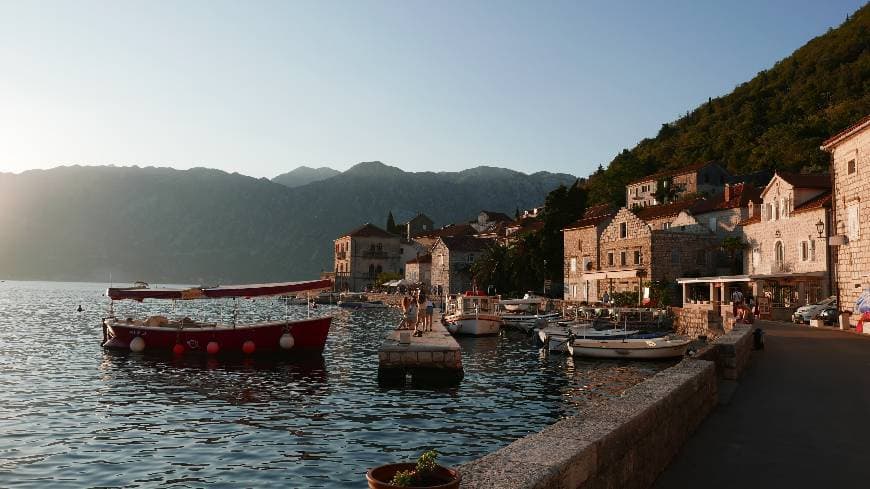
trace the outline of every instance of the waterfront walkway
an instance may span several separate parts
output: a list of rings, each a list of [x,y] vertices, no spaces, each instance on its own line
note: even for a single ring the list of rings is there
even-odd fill
[[[703,487],[707,489],[744,487],[865,487],[870,474],[870,337],[846,332],[762,321],[757,324],[765,330],[765,351],[753,351],[751,363],[729,400],[727,383],[721,394],[725,400],[699,428],[656,482],[655,488]]]

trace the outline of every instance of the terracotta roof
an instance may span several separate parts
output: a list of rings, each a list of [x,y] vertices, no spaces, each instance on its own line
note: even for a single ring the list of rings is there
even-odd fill
[[[677,215],[684,210],[691,210],[699,206],[706,200],[702,198],[683,200],[667,204],[639,208],[635,212],[636,216],[642,220],[647,221],[660,218],[673,216]]]
[[[468,236],[445,236],[439,238],[449,250],[456,251],[483,251],[493,240]]]
[[[778,175],[788,183],[797,188],[830,188],[832,187],[830,174],[799,174],[783,172],[777,172],[776,175]]]
[[[456,236],[472,235],[477,233],[477,230],[473,228],[470,224],[466,224],[451,224],[447,225],[442,228],[421,236],[422,237],[433,237]]]
[[[725,200],[725,192],[715,198],[706,199],[697,206],[692,209],[693,214],[701,214],[707,212],[713,212],[719,210],[724,210],[738,208],[747,207],[750,201],[761,202],[761,190],[750,184],[738,183],[729,187],[729,199]]]
[[[870,123],[870,115],[867,115],[855,123],[824,141],[821,146],[820,149],[827,151],[833,148],[839,142],[844,139],[857,129],[869,123]]]
[[[507,228],[515,228],[515,233],[535,231],[542,229],[544,224],[540,218],[534,217],[524,217],[526,218],[521,218],[505,226]]]
[[[711,164],[719,164],[715,161],[708,161],[703,163],[699,163],[682,167],[682,168],[661,171],[629,182],[625,185],[631,185],[648,181],[661,179],[662,178],[680,175],[697,171]]]
[[[355,237],[380,237],[389,238],[398,237],[370,223],[367,223],[339,237],[344,237],[348,236]]]
[[[600,204],[586,209],[582,217],[573,223],[567,226],[565,229],[574,229],[596,225],[610,217],[612,217],[615,213],[612,207],[608,204]]]
[[[743,226],[756,223],[761,222],[761,220],[760,215],[757,215],[750,217],[739,222],[738,224],[739,226]]]
[[[514,219],[505,214],[500,212],[496,212],[483,210],[482,213],[486,213],[491,221],[500,222],[510,222]]]
[[[792,212],[794,214],[817,209],[830,207],[832,198],[832,191],[827,191],[813,198],[794,208]]]
[[[407,261],[406,264],[419,263],[431,263],[432,261],[432,255],[428,253],[427,254],[421,255],[418,256],[412,259]]]

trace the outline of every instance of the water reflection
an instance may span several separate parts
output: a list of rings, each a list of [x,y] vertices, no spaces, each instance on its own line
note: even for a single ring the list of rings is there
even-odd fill
[[[628,385],[668,365],[660,364],[580,361],[564,356],[542,356],[527,336],[510,331],[494,337],[461,339],[465,377],[457,387],[384,389],[377,386],[377,349],[399,318],[396,310],[347,311],[331,306],[320,306],[317,312],[335,316],[324,355],[306,363],[263,359],[218,361],[200,357],[153,356],[101,350],[99,322],[106,305],[101,284],[0,283],[0,430],[0,487],[165,486],[220,486],[361,487],[365,468],[394,460],[412,458],[425,448],[438,447],[446,464],[460,463],[492,451],[584,406],[619,393]],[[243,314],[259,317],[279,314],[306,315],[306,307],[286,308],[279,302],[242,302]],[[202,305],[213,309],[195,311],[195,303],[184,303],[174,313],[193,316],[202,311],[226,316],[228,305]],[[166,311],[163,305],[130,304],[131,317]]]

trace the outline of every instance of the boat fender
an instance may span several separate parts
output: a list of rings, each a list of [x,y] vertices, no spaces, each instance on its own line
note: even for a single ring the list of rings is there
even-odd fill
[[[220,350],[220,346],[218,342],[214,341],[210,341],[207,345],[206,350],[208,354],[212,355],[216,355]]]
[[[176,343],[173,347],[172,351],[174,355],[179,356],[184,354],[185,349],[184,345],[180,343]]]
[[[141,336],[137,336],[131,340],[129,346],[130,350],[134,352],[140,352],[144,351],[145,347],[145,341]]]
[[[243,343],[242,348],[243,353],[244,353],[248,355],[252,354],[256,350],[256,346],[254,342],[250,340],[248,340]]]
[[[288,350],[292,349],[295,345],[295,340],[292,334],[288,332],[282,335],[279,340],[279,344],[282,349]]]

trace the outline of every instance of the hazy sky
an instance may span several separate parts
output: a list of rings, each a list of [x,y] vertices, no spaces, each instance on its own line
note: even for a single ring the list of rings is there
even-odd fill
[[[727,92],[833,26],[862,5],[862,1],[686,1],[682,2],[410,1],[219,2],[215,1],[0,1],[0,172],[73,164],[155,165],[182,168],[204,166],[269,178],[302,164],[345,169],[360,161],[380,160],[407,170],[456,170],[488,163],[528,172],[543,169],[584,175],[701,102]]]

